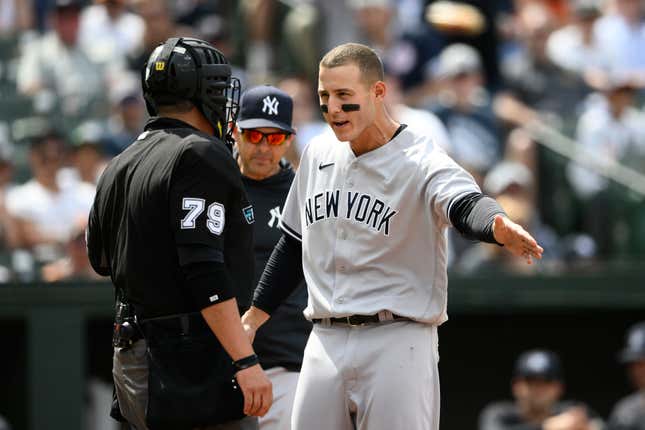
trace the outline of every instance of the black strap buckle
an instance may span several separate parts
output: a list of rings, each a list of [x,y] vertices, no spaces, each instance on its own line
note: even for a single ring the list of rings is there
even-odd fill
[[[360,315],[351,315],[343,318],[344,320],[348,325],[356,327],[357,326],[363,326],[369,323],[370,321],[371,323],[370,318]]]

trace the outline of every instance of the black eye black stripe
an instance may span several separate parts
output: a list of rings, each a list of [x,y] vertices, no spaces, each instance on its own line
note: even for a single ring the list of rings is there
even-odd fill
[[[360,105],[358,104],[343,104],[342,106],[341,104],[341,108],[344,112],[359,111],[360,109]],[[329,105],[323,104],[319,106],[321,107],[320,108],[323,113],[328,113],[328,106]]]

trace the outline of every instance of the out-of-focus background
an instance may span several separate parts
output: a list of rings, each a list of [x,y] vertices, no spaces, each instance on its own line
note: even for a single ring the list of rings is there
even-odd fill
[[[471,243],[450,232],[450,322],[441,327],[442,430],[475,429],[480,411],[488,402],[509,397],[513,361],[522,350],[541,347],[559,352],[565,369],[567,396],[585,401],[605,419],[616,401],[633,389],[615,355],[623,347],[626,328],[645,317],[645,2],[641,0],[470,0],[461,2],[413,0],[0,0],[0,340],[0,430],[5,419],[10,429],[115,429],[106,417],[110,397],[112,287],[90,270],[83,233],[95,186],[105,164],[135,140],[148,117],[140,92],[140,68],[153,48],[171,36],[194,36],[210,41],[229,58],[244,88],[265,82],[280,86],[295,99],[296,146],[290,158],[294,166],[311,137],[329,132],[319,112],[316,93],[317,63],[326,50],[345,41],[368,43],[381,54],[387,73],[389,110],[398,121],[425,129],[449,154],[472,173],[486,194],[496,197],[511,217],[531,231],[545,249],[543,260],[529,267],[493,245]]]

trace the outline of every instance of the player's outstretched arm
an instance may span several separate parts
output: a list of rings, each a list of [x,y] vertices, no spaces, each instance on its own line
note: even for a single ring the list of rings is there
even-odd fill
[[[495,240],[502,245],[509,251],[515,255],[525,258],[528,264],[532,264],[532,259],[542,259],[543,249],[529,233],[521,226],[502,215],[496,215],[492,229]]]

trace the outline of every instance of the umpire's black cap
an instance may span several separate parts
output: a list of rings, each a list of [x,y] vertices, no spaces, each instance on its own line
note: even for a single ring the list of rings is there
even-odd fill
[[[275,87],[267,85],[261,85],[249,89],[242,94],[240,105],[240,111],[237,122],[237,126],[241,129],[247,129],[267,127],[274,127],[290,133],[296,133],[292,126],[293,102],[292,98],[285,92]]]
[[[645,360],[645,320],[632,326],[628,331],[626,339],[626,345],[619,355],[619,360],[623,363],[630,363],[642,360]]]
[[[561,363],[559,357],[554,352],[546,350],[531,350],[521,354],[517,360],[515,365],[514,374],[514,378],[532,378],[563,382],[563,373]]]

